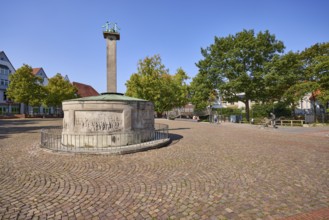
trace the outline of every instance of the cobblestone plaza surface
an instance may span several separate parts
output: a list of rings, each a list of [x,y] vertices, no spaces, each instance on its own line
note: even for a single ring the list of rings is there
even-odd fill
[[[61,119],[35,119],[33,120],[0,120],[0,219],[283,219],[329,219],[329,127],[261,129],[256,126],[240,124],[224,123],[219,125],[179,121],[156,120],[160,123],[169,124],[172,143],[167,147],[126,155],[96,155],[57,153],[44,150],[38,146],[41,128],[61,125]]]

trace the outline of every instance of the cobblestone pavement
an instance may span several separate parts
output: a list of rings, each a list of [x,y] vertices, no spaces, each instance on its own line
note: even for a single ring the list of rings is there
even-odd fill
[[[0,219],[254,219],[303,219],[303,213],[320,213],[319,219],[329,219],[329,144],[329,127],[295,131],[288,128],[270,129],[261,129],[256,126],[226,123],[218,125],[205,123],[159,120],[159,123],[169,124],[172,142],[169,146],[148,151],[125,155],[81,155],[65,153],[53,153],[39,148],[40,128],[61,125],[61,120],[45,119],[37,120],[0,120]]]

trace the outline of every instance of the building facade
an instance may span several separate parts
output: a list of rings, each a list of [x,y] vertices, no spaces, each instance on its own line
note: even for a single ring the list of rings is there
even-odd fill
[[[55,113],[55,109],[52,107],[47,107],[40,105],[42,106],[30,106],[28,107],[28,111],[30,115],[46,115],[53,114]],[[42,81],[41,85],[44,86],[48,85],[48,81],[49,81],[48,77],[42,67],[38,67],[40,68],[33,68],[32,70],[32,74],[37,77],[39,77],[43,80]]]
[[[15,103],[7,97],[6,93],[9,83],[10,83],[9,78],[10,74],[12,74],[16,71],[15,69],[6,55],[4,51],[0,51],[0,116],[16,114],[20,114],[22,109],[22,107],[20,103]]]
[[[24,114],[25,107],[23,103],[16,103],[11,100],[7,97],[6,92],[10,82],[9,77],[12,74],[16,72],[15,68],[11,63],[4,51],[0,51],[0,116],[12,116],[16,114]],[[40,106],[28,106],[27,110],[29,115],[38,116],[62,114],[62,108],[57,109],[53,107],[47,107],[42,105]],[[100,95],[92,86],[76,82],[71,83],[78,89],[77,93],[77,97],[82,97],[95,96]],[[42,67],[32,69],[32,74],[37,77],[41,77],[42,81],[41,85],[44,86],[48,85],[49,79],[46,73]],[[65,75],[64,80],[70,81],[67,75]]]

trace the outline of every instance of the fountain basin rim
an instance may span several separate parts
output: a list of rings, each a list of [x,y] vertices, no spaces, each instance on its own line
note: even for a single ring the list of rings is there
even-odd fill
[[[146,100],[133,97],[125,96],[124,94],[120,93],[101,93],[101,95],[96,96],[92,96],[80,98],[72,99],[64,101],[65,104],[65,102],[76,101],[123,101],[128,102],[132,101],[139,102],[149,102]]]

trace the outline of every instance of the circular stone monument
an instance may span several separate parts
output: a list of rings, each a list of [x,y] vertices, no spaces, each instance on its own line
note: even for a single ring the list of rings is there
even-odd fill
[[[145,100],[129,97],[119,93],[103,93],[99,96],[94,96],[69,100],[63,102],[63,109],[64,113],[62,137],[61,145],[67,147],[86,148],[104,148],[118,146],[134,145],[152,140],[154,132],[154,108],[153,103]]]
[[[108,93],[103,93],[99,96],[94,96],[69,100],[62,102],[63,112],[64,110],[63,129],[60,137],[56,136],[56,141],[49,141],[45,134],[43,139],[45,140],[43,145],[52,144],[60,139],[60,146],[56,149],[61,150],[80,152],[94,152],[106,150],[108,152],[127,152],[135,150],[146,149],[155,147],[169,143],[168,130],[168,125],[161,125],[161,129],[155,129],[154,116],[154,108],[153,103],[142,99],[132,98],[116,92],[116,41],[120,39],[119,29],[116,24],[107,22],[104,29],[103,35],[107,43],[107,89]]]

